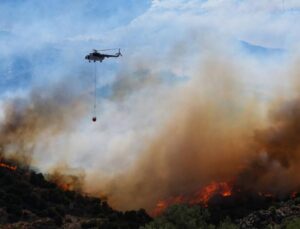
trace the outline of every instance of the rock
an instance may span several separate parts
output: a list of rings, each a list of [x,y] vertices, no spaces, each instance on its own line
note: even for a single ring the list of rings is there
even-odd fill
[[[267,210],[262,210],[256,211],[241,219],[240,219],[238,223],[240,228],[245,229],[263,228],[269,225],[280,225],[282,222],[290,217],[295,217],[300,216],[300,205],[295,205],[291,202],[287,202],[276,209],[277,208],[273,207]]]

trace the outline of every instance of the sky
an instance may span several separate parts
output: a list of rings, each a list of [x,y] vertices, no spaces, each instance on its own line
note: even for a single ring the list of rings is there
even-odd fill
[[[104,45],[103,39],[108,39],[105,34],[112,30],[127,24],[140,14],[144,12],[150,3],[145,2],[137,5],[132,1],[105,1],[100,4],[96,1],[42,1],[2,1],[0,5],[1,11],[0,40],[1,38],[1,70],[2,80],[1,85],[4,90],[14,87],[21,86],[29,86],[37,80],[40,68],[47,68],[51,73],[56,67],[64,66],[66,62],[77,61],[72,68],[73,71],[79,71],[74,66],[83,62],[83,56],[94,48],[104,48],[111,47],[112,43],[106,41]],[[112,45],[119,45],[117,41]]]
[[[296,22],[300,20],[300,2],[296,0],[145,0],[138,1],[130,0],[63,0],[40,1],[36,0],[1,0],[0,6],[0,104],[3,108],[0,117],[5,121],[5,104],[16,98],[29,99],[28,107],[36,106],[34,96],[49,98],[55,105],[49,113],[63,113],[62,116],[49,115],[43,111],[37,114],[46,116],[42,120],[48,123],[30,145],[33,166],[42,171],[47,172],[59,164],[82,171],[87,178],[87,190],[91,190],[89,182],[96,173],[101,173],[105,180],[109,180],[132,166],[145,150],[153,137],[164,128],[176,108],[188,105],[189,101],[184,99],[186,95],[176,91],[188,84],[193,92],[206,91],[212,98],[222,90],[218,79],[229,65],[236,72],[241,83],[240,96],[247,96],[262,102],[261,107],[277,95],[278,89],[283,96],[290,93],[288,89],[294,85],[285,79],[285,74],[296,61],[299,55],[300,31]],[[92,49],[106,49],[108,48],[120,48],[123,56],[117,59],[107,59],[96,65],[97,75],[97,113],[98,119],[95,124],[91,122],[93,102],[93,77],[95,64],[87,62],[84,58]],[[68,128],[56,128],[55,134],[51,133],[55,121],[66,116],[74,121],[66,121]],[[211,59],[218,60],[216,76],[210,74],[206,67],[211,65]],[[66,94],[81,102],[79,110]],[[194,80],[199,73],[203,81]],[[207,81],[204,75],[210,76],[214,81]],[[64,92],[56,94],[58,88]],[[99,191],[92,188],[93,193]]]
[[[137,1],[125,1],[119,0],[98,2],[90,0],[82,1],[22,1],[14,0],[12,1],[1,1],[0,7],[1,11],[0,19],[1,59],[0,73],[2,91],[6,92],[12,89],[21,89],[37,82],[54,78],[51,73],[67,63],[70,64],[70,68],[63,71],[80,71],[85,67],[82,57],[94,48],[103,49],[101,48],[119,47],[130,56],[147,54],[160,61],[171,46],[188,36],[193,43],[193,34],[189,34],[193,30],[197,30],[201,37],[206,37],[211,33],[215,33],[215,39],[222,41],[228,39],[234,42],[243,41],[255,45],[267,48],[280,49],[296,49],[299,36],[296,22],[299,16],[299,4],[296,0],[248,1],[231,1],[213,0],[209,1],[195,0]],[[39,77],[40,71],[45,71],[46,68],[50,76]],[[117,67],[108,64],[102,68],[113,68]]]

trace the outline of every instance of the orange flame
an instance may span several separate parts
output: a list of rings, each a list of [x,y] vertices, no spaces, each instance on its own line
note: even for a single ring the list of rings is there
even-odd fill
[[[224,196],[222,197],[231,196],[232,192],[232,188],[228,183],[224,182],[216,183],[218,182],[212,182],[212,183],[196,192],[192,195],[191,196],[181,195],[174,197],[169,198],[165,200],[161,200],[157,203],[155,208],[151,213],[151,215],[155,216],[159,215],[164,211],[170,206],[176,204],[183,203],[187,203],[191,205],[196,204],[202,204],[206,206],[211,197],[217,194]]]
[[[71,184],[65,183],[59,183],[57,184],[59,188],[65,191],[70,191],[71,189]]]
[[[17,168],[17,166],[12,166],[2,162],[0,162],[0,167],[6,168],[10,170],[15,171]]]

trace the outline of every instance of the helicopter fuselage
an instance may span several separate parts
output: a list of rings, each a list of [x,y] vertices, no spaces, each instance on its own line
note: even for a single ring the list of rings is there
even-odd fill
[[[86,59],[90,62],[92,61],[96,62],[97,61],[102,62],[104,60],[105,56],[99,53],[91,53],[87,55],[86,54],[85,59]]]
[[[93,52],[85,56],[85,60],[86,58],[89,62],[93,61],[95,62],[97,61],[102,62],[105,58],[116,57],[114,58],[121,56],[121,55],[120,51],[114,55],[104,54],[100,53],[95,51],[96,52]]]

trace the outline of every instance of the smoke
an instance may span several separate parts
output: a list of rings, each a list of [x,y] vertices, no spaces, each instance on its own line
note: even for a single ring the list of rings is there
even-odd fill
[[[269,97],[266,101],[262,101],[246,89],[250,87],[248,77],[260,77],[267,72],[275,80],[283,77],[292,84],[297,84],[294,77],[298,74],[296,69],[293,73],[286,70],[295,67],[287,63],[286,68],[281,69],[280,76],[266,68],[260,71],[251,71],[251,67],[258,69],[250,62],[240,61],[231,56],[227,59],[223,55],[213,54],[201,60],[194,72],[189,82],[179,87],[164,88],[164,102],[157,100],[155,104],[155,109],[164,110],[170,115],[161,125],[153,136],[144,139],[142,152],[125,172],[115,173],[111,176],[104,177],[95,171],[90,173],[86,180],[85,188],[88,192],[96,194],[105,193],[113,206],[123,210],[127,209],[143,207],[149,210],[153,209],[158,200],[182,194],[190,194],[213,181],[221,182],[234,180],[241,187],[260,192],[270,192],[277,195],[285,194],[299,189],[298,169],[299,161],[298,153],[299,145],[298,133],[299,129],[299,96],[292,91],[285,93],[289,89],[288,84],[274,90],[274,95]]]
[[[271,124],[265,129],[259,129],[255,131],[254,141],[255,141],[257,152],[259,153],[257,157],[245,170],[241,175],[241,180],[246,179],[249,183],[243,184],[248,187],[251,184],[253,190],[261,190],[273,193],[284,195],[293,191],[299,191],[300,186],[299,179],[299,165],[300,161],[299,154],[299,150],[300,112],[300,100],[298,96],[297,97],[286,101],[274,110],[270,113],[270,120]]]
[[[55,167],[48,171],[46,178],[51,181],[55,183],[61,188],[65,190],[71,190],[79,192],[82,192],[83,183],[85,178],[85,174],[83,170],[71,168],[63,162],[62,163],[58,163]]]
[[[179,87],[164,88],[164,99],[156,99],[152,110],[161,110],[167,113],[168,118],[158,123],[163,126],[157,127],[154,135],[142,139],[144,146],[140,153],[128,169],[110,176],[102,177],[98,171],[92,171],[86,180],[86,190],[95,194],[100,191],[105,193],[113,206],[124,209],[144,207],[150,211],[158,200],[182,194],[192,193],[213,181],[224,181],[241,178],[249,168],[253,168],[254,161],[260,159],[262,150],[257,137],[259,132],[274,121],[265,119],[265,105],[254,96],[248,94],[246,80],[253,72],[249,71],[249,63],[233,60],[219,53],[215,53],[205,58],[200,60],[200,64],[194,69],[189,81]],[[258,172],[263,175],[262,171],[253,169],[249,174],[254,175]],[[150,101],[147,97],[142,97],[144,104]],[[152,86],[154,97],[162,96],[156,94],[156,90]],[[255,181],[260,182],[257,176]],[[271,167],[271,162],[266,164]]]
[[[3,103],[3,111],[0,129],[0,141],[1,151],[0,156],[4,156],[11,159],[17,160],[23,164],[34,165],[35,163],[34,153],[37,147],[41,144],[45,147],[50,147],[49,142],[52,138],[64,132],[75,123],[87,112],[86,103],[86,93],[84,93],[84,87],[79,86],[78,81],[75,77],[71,79],[67,78],[56,83],[38,87],[34,87],[28,95],[15,97],[6,99]],[[38,154],[43,155],[44,151]]]
[[[162,64],[156,65],[147,59],[138,63],[127,61],[124,65],[112,87],[113,94],[107,99],[101,98],[100,103],[101,112],[98,121],[94,124],[89,120],[90,102],[86,92],[88,87],[79,79],[65,79],[54,84],[33,89],[27,96],[9,99],[4,102],[0,133],[1,156],[15,159],[50,174],[49,178],[59,184],[62,188],[78,190],[93,195],[106,197],[111,205],[121,210],[139,208],[152,209],[159,200],[184,193],[189,194],[213,181],[217,182],[235,180],[239,184],[251,189],[282,193],[299,188],[298,170],[299,160],[298,133],[300,129],[299,97],[296,92],[286,93],[285,85],[280,88],[266,90],[267,99],[261,99],[254,89],[256,80],[268,74],[274,82],[282,80],[281,75],[275,73],[277,63],[258,63],[247,57],[243,57],[227,49],[217,47],[210,49],[208,46],[203,55],[194,56],[197,62],[188,63],[189,54],[176,60],[173,51],[166,62],[172,59],[172,65],[182,64],[190,68],[183,72],[185,77],[176,75],[177,71],[171,72],[171,82],[162,77],[169,73],[161,71]],[[285,66],[281,72],[286,72],[285,80],[292,82],[298,71],[290,72],[285,68],[293,66],[284,61]],[[285,96],[277,97],[278,90]]]
[[[105,193],[113,206],[122,209],[127,209],[143,207],[149,210],[153,209],[158,200],[185,193],[191,193],[203,186],[213,181],[224,181],[235,178],[244,166],[256,156],[256,149],[252,148],[254,132],[260,127],[263,121],[263,116],[258,102],[256,98],[247,94],[246,89],[245,78],[252,76],[245,69],[246,65],[242,62],[236,63],[218,54],[209,55],[195,68],[190,80],[186,83],[177,87],[164,88],[164,97],[157,92],[157,88],[152,88],[153,92],[152,96],[156,98],[153,108],[157,110],[162,110],[168,114],[168,118],[161,122],[154,135],[144,138],[142,151],[130,167],[120,173],[116,173],[112,176],[102,177],[96,170],[88,176],[86,182],[86,190],[91,193]],[[149,100],[143,96],[144,103]],[[123,152],[127,155],[131,152]]]

